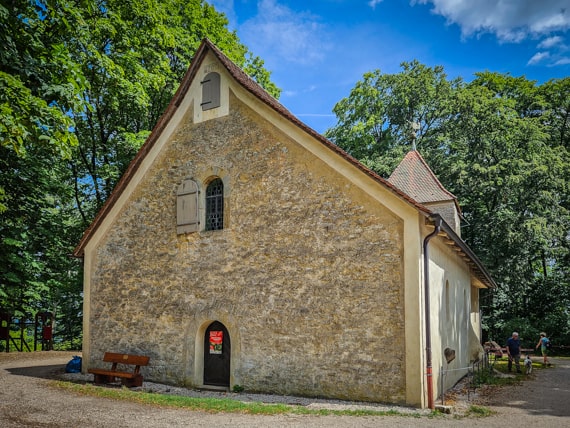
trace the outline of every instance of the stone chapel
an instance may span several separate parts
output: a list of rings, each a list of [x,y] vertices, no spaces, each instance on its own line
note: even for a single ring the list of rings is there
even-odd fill
[[[106,351],[150,356],[150,364],[141,370],[146,380],[199,388],[230,390],[237,384],[249,391],[391,403],[430,407],[441,392],[441,366],[451,369],[444,380],[444,390],[454,385],[466,372],[460,370],[481,356],[479,290],[497,286],[476,255],[461,238],[459,201],[443,187],[417,151],[410,151],[388,180],[382,178],[306,125],[260,87],[208,40],[203,41],[169,106],[73,252],[84,262],[84,318],[83,371],[99,363]],[[448,363],[444,355],[453,350],[456,358]]]

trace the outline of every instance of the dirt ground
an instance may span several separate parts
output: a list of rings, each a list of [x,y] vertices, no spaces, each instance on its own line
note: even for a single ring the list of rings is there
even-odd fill
[[[0,354],[0,426],[8,428],[15,427],[194,427],[306,427],[311,428],[334,427],[456,427],[460,425],[487,427],[521,426],[544,427],[570,427],[570,360],[552,358],[553,367],[533,373],[530,379],[517,386],[504,387],[499,389],[481,389],[468,400],[464,394],[453,394],[454,413],[435,418],[402,416],[308,416],[293,415],[257,416],[238,414],[196,412],[72,394],[49,386],[49,379],[61,378],[65,365],[76,353],[64,352],[41,352],[22,354],[13,352]],[[462,417],[462,412],[472,404],[482,405],[491,409],[495,414],[485,418]]]

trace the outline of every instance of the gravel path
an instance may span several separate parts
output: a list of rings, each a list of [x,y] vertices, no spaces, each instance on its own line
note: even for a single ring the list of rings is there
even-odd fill
[[[249,401],[292,404],[311,408],[396,410],[404,416],[317,416],[295,415],[259,416],[230,413],[209,413],[167,408],[72,394],[49,386],[49,378],[63,378],[76,381],[91,381],[92,377],[79,374],[64,374],[64,365],[76,353],[62,352],[39,352],[30,354],[10,353],[0,353],[0,427],[210,427],[214,426],[229,427],[387,427],[455,427],[459,425],[494,427],[504,427],[512,419],[516,425],[539,427],[570,427],[570,360],[554,360],[554,368],[538,371],[520,387],[511,387],[490,391],[480,391],[468,401],[459,390],[449,396],[454,402],[455,414],[429,418],[428,411],[403,407],[261,394],[229,393],[198,391],[145,382],[143,390],[198,397],[223,397]],[[485,405],[497,413],[492,417],[456,419],[472,404]],[[410,413],[421,416],[405,416]]]

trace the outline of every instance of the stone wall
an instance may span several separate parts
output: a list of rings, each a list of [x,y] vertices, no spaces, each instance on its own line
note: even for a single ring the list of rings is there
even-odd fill
[[[231,97],[230,116],[195,125],[189,120],[179,129],[132,196],[98,248],[91,279],[91,363],[100,360],[105,351],[144,353],[152,358],[144,374],[151,380],[199,387],[201,374],[196,371],[201,332],[212,319],[225,323],[232,340],[231,383],[243,385],[246,390],[360,400],[405,402],[404,302],[402,248],[403,224],[400,220],[291,139],[268,125],[263,119]],[[215,174],[225,179],[225,230],[176,235],[176,188],[184,178],[193,177],[201,184]]]

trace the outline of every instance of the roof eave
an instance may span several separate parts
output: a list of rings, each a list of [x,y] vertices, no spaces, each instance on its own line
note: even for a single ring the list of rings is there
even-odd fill
[[[463,239],[459,237],[452,227],[447,224],[441,215],[434,213],[429,216],[426,219],[430,224],[434,223],[437,218],[441,219],[441,230],[440,235],[445,239],[447,244],[453,247],[469,266],[474,275],[478,278],[480,282],[490,289],[494,289],[498,286],[480,260]]]

